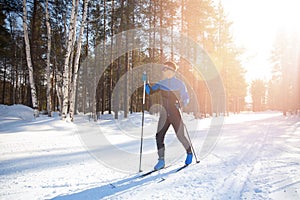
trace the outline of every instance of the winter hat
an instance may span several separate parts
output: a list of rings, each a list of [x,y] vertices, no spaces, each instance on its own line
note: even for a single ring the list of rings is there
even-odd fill
[[[178,66],[173,62],[172,61],[168,61],[164,63],[165,66],[170,69],[174,71],[177,71],[178,70]]]

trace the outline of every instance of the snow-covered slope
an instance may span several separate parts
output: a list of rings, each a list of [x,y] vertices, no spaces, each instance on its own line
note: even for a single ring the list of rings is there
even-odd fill
[[[300,116],[285,117],[276,112],[254,113],[244,113],[227,117],[215,147],[207,156],[198,155],[201,160],[200,164],[194,164],[177,173],[173,173],[175,169],[183,164],[184,154],[171,155],[172,151],[167,155],[170,167],[141,179],[135,178],[138,167],[139,139],[141,114],[137,113],[131,115],[129,119],[113,120],[111,116],[105,114],[97,123],[89,122],[85,116],[78,116],[74,123],[63,122],[56,118],[41,116],[36,119],[26,120],[16,116],[23,112],[24,107],[17,106],[7,107],[0,104],[0,199],[300,199]],[[126,151],[128,155],[135,155],[134,159],[124,158],[120,165],[132,166],[133,170],[129,172],[115,167],[109,167],[110,161],[103,162],[84,137],[93,136],[93,131],[107,135],[112,144],[121,151]],[[154,136],[156,127],[157,116],[146,114],[143,166],[144,171],[150,170],[156,161]],[[185,121],[193,136],[193,143],[197,152],[201,152],[201,146],[206,135],[210,119],[195,120],[190,115],[185,115]],[[116,156],[109,146],[102,144],[99,152],[108,154],[107,159],[114,160]],[[171,128],[167,136],[167,148],[172,149],[172,141],[177,141]],[[94,145],[102,142],[95,140]]]

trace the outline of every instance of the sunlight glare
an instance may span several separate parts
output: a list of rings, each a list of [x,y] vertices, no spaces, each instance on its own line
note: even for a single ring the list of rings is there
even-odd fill
[[[300,1],[298,0],[283,0],[281,1],[274,1],[273,15],[278,24],[278,28],[283,30],[288,33],[291,32],[295,32],[295,31],[300,34],[300,21],[299,23],[300,15],[300,11],[299,13],[300,5]]]
[[[247,82],[257,78],[266,80],[270,78],[271,76],[272,65],[269,60],[271,51],[276,40],[279,32],[283,32],[288,35],[300,36],[300,14],[299,10],[300,6],[300,0],[255,0],[245,0],[241,1],[233,0],[224,0],[225,4],[225,8],[228,8],[228,12],[235,23],[233,28],[235,40],[243,47],[247,49],[247,51],[243,65],[247,71],[246,76]],[[299,37],[298,41],[300,41]]]

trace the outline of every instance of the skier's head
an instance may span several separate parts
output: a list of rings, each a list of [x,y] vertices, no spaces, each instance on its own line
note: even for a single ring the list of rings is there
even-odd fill
[[[173,62],[172,61],[168,61],[164,63],[165,68],[164,66],[163,70],[167,70],[167,69],[171,70],[175,72],[178,70],[178,66]]]
[[[169,79],[175,76],[176,72],[178,68],[176,64],[174,62],[168,61],[169,62],[165,62],[164,65],[163,69],[162,70],[163,74],[163,78],[165,78]]]

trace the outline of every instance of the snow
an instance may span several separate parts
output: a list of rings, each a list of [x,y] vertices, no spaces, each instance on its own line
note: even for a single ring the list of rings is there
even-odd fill
[[[112,115],[105,114],[96,122],[90,121],[87,116],[81,115],[77,116],[74,123],[62,122],[56,114],[52,119],[42,115],[34,120],[32,109],[22,105],[6,106],[0,104],[0,199],[121,199],[279,199],[300,199],[300,117],[295,115],[286,117],[277,112],[270,111],[258,113],[247,112],[226,117],[220,134],[212,151],[206,155],[199,155],[201,148],[208,133],[212,119],[195,119],[189,114],[184,113],[184,120],[192,137],[194,147],[201,162],[174,174],[175,169],[181,166],[185,158],[183,149],[177,141],[172,128],[166,135],[166,162],[169,167],[143,178],[137,178],[138,173],[141,124],[141,113],[135,113],[124,119],[120,116],[119,120],[114,120]],[[145,113],[143,156],[142,169],[146,172],[151,169],[157,160],[155,141],[155,133],[158,116]]]
[[[16,118],[28,121],[30,121],[34,119],[34,113],[33,109],[30,108],[26,106],[18,104],[18,105],[11,106],[3,105],[0,104],[0,115],[1,117],[12,118]]]

